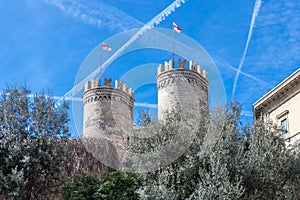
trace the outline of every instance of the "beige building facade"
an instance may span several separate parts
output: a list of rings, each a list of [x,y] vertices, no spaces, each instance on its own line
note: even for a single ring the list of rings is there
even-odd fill
[[[266,120],[270,120],[274,123],[280,126],[283,130],[282,137],[286,140],[287,147],[292,148],[296,144],[300,143],[300,68],[292,74],[253,104],[254,114],[254,119],[256,120],[262,117]]]

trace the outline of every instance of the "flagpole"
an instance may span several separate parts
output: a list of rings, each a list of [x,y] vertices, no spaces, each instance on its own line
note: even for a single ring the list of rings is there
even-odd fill
[[[100,86],[101,84],[101,76],[102,78],[101,72],[102,58],[102,44],[101,42],[100,51]]]
[[[172,30],[172,59],[174,62],[174,30]]]
[[[174,22],[173,21],[173,25],[172,40],[172,59],[174,62],[174,31],[178,32],[179,34],[181,32],[181,28]]]

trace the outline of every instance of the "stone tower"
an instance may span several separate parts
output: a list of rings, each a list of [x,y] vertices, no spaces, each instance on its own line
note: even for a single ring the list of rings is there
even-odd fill
[[[135,161],[128,158],[124,149],[124,144],[129,140],[131,136],[135,136],[139,129],[133,129],[133,121],[134,93],[132,89],[120,81],[116,80],[113,88],[112,83],[112,79],[104,79],[104,84],[102,87],[98,78],[97,80],[88,81],[85,85],[83,96],[84,113],[83,132],[84,143],[90,153],[106,165],[116,169],[122,169],[127,166],[128,161],[135,163]],[[158,120],[164,121],[166,117],[166,112],[175,109],[180,108],[182,117],[188,125],[193,125],[201,114],[201,107],[208,107],[208,77],[207,72],[194,62],[190,61],[188,67],[186,60],[178,60],[178,66],[175,70],[173,59],[158,66],[156,79],[158,92]]]
[[[178,59],[178,68],[174,69],[174,60],[172,59],[164,64],[160,64],[157,70],[157,75],[156,82],[157,80],[158,98],[158,120],[165,120],[166,111],[170,111],[178,107],[178,105],[181,110],[183,116],[189,118],[196,117],[200,117],[200,111],[201,107],[208,107],[208,76],[207,72],[194,62],[190,61],[188,67],[186,60],[180,61],[182,60]]]
[[[96,137],[98,138],[102,136],[109,137],[112,139],[117,139],[113,137],[116,137],[121,140],[126,128],[132,127],[133,121],[134,94],[133,90],[126,85],[116,79],[115,84],[112,88],[112,79],[104,79],[104,86],[101,86],[99,79],[95,79],[97,80],[88,81],[85,85],[83,96],[84,112],[83,137]]]

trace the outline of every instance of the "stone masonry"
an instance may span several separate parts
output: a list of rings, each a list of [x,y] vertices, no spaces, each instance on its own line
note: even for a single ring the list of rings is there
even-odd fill
[[[125,84],[120,81],[116,80],[115,83],[115,87],[112,87],[112,79],[104,79],[104,86],[100,86],[100,82],[98,78],[97,80],[88,81],[85,85],[83,97],[84,111],[84,116],[83,137],[99,137],[101,133],[107,136],[112,134],[121,136],[124,129],[132,126],[133,122],[133,118],[134,96],[133,90]]]
[[[122,144],[127,138],[126,131],[133,128],[133,126],[134,91],[125,84],[116,79],[115,86],[112,86],[112,79],[104,79],[104,84],[102,87],[98,78],[97,80],[88,81],[85,85],[83,96],[84,112],[83,137],[95,138],[104,137],[119,144],[116,146],[122,146]],[[169,111],[179,106],[184,116],[189,116],[194,117],[189,113],[200,114],[200,108],[203,106],[208,106],[208,76],[207,72],[194,62],[190,61],[188,67],[186,60],[178,60],[178,68],[174,68],[174,59],[159,65],[157,71],[158,106],[158,120],[164,120],[166,111]]]
[[[160,64],[157,70],[157,75],[156,82],[157,80],[158,98],[158,120],[165,120],[166,111],[170,111],[179,107],[181,111],[182,116],[189,118],[190,117],[199,117],[200,113],[200,108],[204,106],[208,106],[208,76],[207,72],[194,62],[192,61],[189,62],[189,66],[187,66],[186,60],[181,61],[179,58],[178,63],[178,67],[176,70],[174,67],[174,60],[170,60],[169,62],[165,62],[165,64]]]

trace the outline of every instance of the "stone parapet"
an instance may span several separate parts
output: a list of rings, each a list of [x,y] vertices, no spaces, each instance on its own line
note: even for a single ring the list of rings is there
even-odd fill
[[[85,93],[91,90],[96,89],[103,88],[116,89],[122,91],[128,95],[129,96],[133,98],[134,97],[134,93],[133,89],[132,89],[125,84],[118,80],[115,80],[115,87],[112,86],[112,79],[104,79],[104,84],[105,85],[101,86],[100,81],[98,78],[97,79],[89,81],[87,81],[84,88],[84,92],[83,96],[85,96]]]
[[[111,78],[109,79],[104,79],[104,86],[100,86],[100,80],[98,79],[93,80],[89,81],[85,84],[85,88],[83,96],[83,105],[85,106],[86,104],[98,101],[108,104],[114,104],[114,102],[118,102],[122,104],[125,104],[128,109],[132,111],[132,115],[133,113],[134,101],[134,94],[133,89],[130,88],[125,84],[118,80],[115,81],[115,87],[112,87],[112,80]],[[104,105],[106,104],[101,104]]]
[[[133,107],[134,102],[134,98],[123,91],[115,88],[110,88],[101,87],[97,88],[92,89],[94,90],[89,90],[85,92],[83,99],[83,103],[84,105],[91,102],[96,101],[119,101],[119,102],[127,104],[129,107]]]
[[[208,81],[208,74],[206,70],[205,70],[199,65],[193,61],[189,61],[189,66],[187,66],[187,61],[184,59],[182,62],[179,58],[178,61],[178,68],[176,69],[174,67],[174,60],[172,59],[168,62],[163,63],[165,64],[160,64],[158,68],[157,69],[157,77],[165,72],[172,70],[180,70],[178,69],[187,70],[193,71],[197,73],[202,77]]]
[[[163,88],[175,83],[178,81],[181,81],[186,82],[193,86],[198,87],[203,90],[208,91],[208,80],[203,78],[203,77],[193,71],[177,69],[178,70],[169,71],[166,73],[160,74],[157,78],[157,87],[158,91]]]

